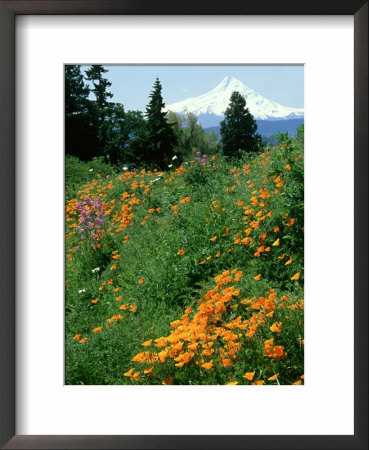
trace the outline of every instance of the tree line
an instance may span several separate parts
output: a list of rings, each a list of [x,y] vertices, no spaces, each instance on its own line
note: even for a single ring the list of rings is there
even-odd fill
[[[129,164],[136,167],[166,169],[175,155],[179,162],[197,152],[211,154],[221,151],[226,155],[233,157],[240,156],[245,152],[257,151],[261,144],[261,137],[257,133],[256,122],[246,106],[246,101],[240,93],[234,91],[220,127],[221,143],[214,129],[206,132],[197,121],[197,117],[192,113],[179,114],[164,111],[165,105],[162,95],[162,87],[158,78],[155,80],[145,112],[130,110],[126,111],[123,104],[110,101],[113,95],[109,90],[111,83],[104,75],[109,71],[101,65],[92,65],[83,74],[80,65],[65,65],[65,151],[67,155],[73,155],[84,161],[88,161],[95,157],[103,157],[106,162],[113,165]],[[86,82],[90,82],[90,87]]]

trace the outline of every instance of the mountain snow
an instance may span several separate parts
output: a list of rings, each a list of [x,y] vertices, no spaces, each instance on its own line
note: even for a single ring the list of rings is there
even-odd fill
[[[202,115],[208,115],[223,116],[225,111],[229,104],[231,95],[235,91],[239,92],[246,98],[246,106],[254,117],[255,119],[272,120],[283,119],[304,118],[304,108],[291,108],[265,98],[236,78],[226,76],[215,88],[208,92],[199,96],[186,99],[166,106],[165,110],[180,113],[190,112],[199,117]]]

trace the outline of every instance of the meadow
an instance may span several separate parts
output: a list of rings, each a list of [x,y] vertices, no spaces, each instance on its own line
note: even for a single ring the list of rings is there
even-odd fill
[[[106,167],[98,174],[98,163],[73,178],[66,167],[65,233],[65,383],[77,385],[138,385],[142,384],[175,385],[299,385],[304,383],[304,200],[303,137],[300,133],[296,138],[281,135],[277,146],[265,146],[261,152],[234,161],[219,154],[211,155],[194,154],[192,159],[178,164],[175,156],[165,172],[122,168],[117,174]]]

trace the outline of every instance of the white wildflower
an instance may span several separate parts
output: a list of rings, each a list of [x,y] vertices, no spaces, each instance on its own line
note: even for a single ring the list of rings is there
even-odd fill
[[[168,168],[171,168],[172,166],[172,164],[168,165]]]
[[[84,292],[86,292],[86,290],[84,289],[80,289],[82,290],[78,290],[78,291],[80,294]]]
[[[129,169],[127,168],[129,167],[125,166],[121,168],[123,169],[122,170],[126,171]]]
[[[100,268],[98,267],[95,268],[90,271],[93,273],[100,271]]]
[[[90,171],[88,172],[91,172],[95,169],[92,168],[88,170]]]
[[[175,154],[172,158],[172,160],[174,160],[178,158]]]

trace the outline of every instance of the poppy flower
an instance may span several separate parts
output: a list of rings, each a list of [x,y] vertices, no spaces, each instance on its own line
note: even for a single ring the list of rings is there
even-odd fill
[[[271,331],[274,332],[280,332],[282,331],[281,326],[282,326],[282,322],[275,322],[277,323],[273,323],[273,324],[270,328]]]
[[[207,370],[210,370],[213,366],[213,361],[211,360],[210,362],[204,363],[202,365],[203,368]]]
[[[259,281],[261,278],[261,274],[257,274],[259,275],[252,277],[255,279],[253,280]]]
[[[140,374],[139,372],[135,372],[132,377],[135,381],[140,381]]]
[[[275,381],[277,378],[279,374],[276,374],[268,378],[269,381]]]
[[[151,346],[152,342],[152,339],[151,339],[147,341],[146,341],[141,344],[142,346],[147,347]]]
[[[300,273],[299,272],[297,273],[293,276],[292,275],[291,280],[299,280],[300,276]]]
[[[143,284],[144,283],[144,279],[145,278],[141,277],[138,282],[139,284]]]
[[[245,378],[250,381],[252,381],[254,377],[255,373],[255,371],[253,372],[248,372],[243,375],[243,378]]]
[[[124,376],[128,377],[132,377],[134,372],[134,370],[132,367],[130,370],[123,374]]]
[[[95,333],[101,333],[103,329],[103,327],[97,327],[93,329],[92,332]]]
[[[274,246],[279,246],[280,244],[280,239],[279,238],[271,245]]]
[[[223,358],[225,359],[222,359],[222,363],[223,367],[227,367],[232,366],[232,362],[231,359],[227,358]]]

